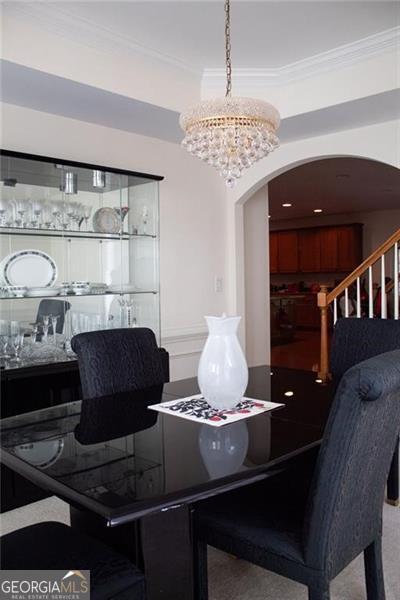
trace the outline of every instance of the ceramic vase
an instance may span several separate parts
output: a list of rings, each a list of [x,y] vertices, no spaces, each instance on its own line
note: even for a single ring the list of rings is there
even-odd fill
[[[198,381],[201,393],[210,405],[214,408],[224,410],[231,409],[237,405],[243,397],[248,383],[248,369],[245,358],[237,337],[237,330],[241,317],[234,316],[230,318],[224,315],[220,317],[205,317],[208,326],[209,334],[200,359],[198,374]]]

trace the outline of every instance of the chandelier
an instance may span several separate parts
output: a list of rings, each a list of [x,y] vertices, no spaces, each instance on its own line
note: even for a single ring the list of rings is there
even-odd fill
[[[203,101],[180,115],[180,125],[186,135],[181,144],[186,150],[216,168],[225,181],[228,187],[233,187],[245,168],[249,168],[252,164],[265,157],[280,144],[276,134],[280,121],[280,114],[271,104],[257,99],[231,96],[232,78],[230,33],[230,0],[225,0],[225,40],[226,62],[226,93],[224,98],[218,98]]]

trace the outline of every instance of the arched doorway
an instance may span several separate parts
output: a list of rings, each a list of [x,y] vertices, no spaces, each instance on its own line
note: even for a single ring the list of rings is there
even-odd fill
[[[287,291],[292,292],[292,296],[302,291],[306,302],[313,303],[309,296],[311,287],[314,291],[319,283],[332,287],[353,269],[350,258],[336,268],[323,266],[303,267],[294,267],[299,257],[285,262],[281,271],[270,275],[268,253],[268,212],[272,218],[269,222],[274,230],[293,230],[285,237],[297,240],[296,229],[303,230],[320,227],[332,228],[336,225],[348,230],[351,222],[360,222],[359,230],[364,229],[364,240],[358,255],[356,266],[387,238],[400,224],[400,209],[396,213],[396,200],[400,193],[400,173],[397,168],[365,157],[325,156],[297,162],[277,171],[253,194],[243,203],[243,236],[244,306],[246,318],[246,346],[250,364],[262,364],[269,360],[269,339],[265,340],[265,331],[269,331],[270,307],[269,286],[273,282],[274,300],[280,307],[277,312],[286,328],[286,334],[296,327],[294,311],[295,297],[289,303]],[[307,322],[304,328],[317,329],[318,310],[315,305],[313,324]],[[382,214],[391,210],[395,211],[390,216]],[[314,340],[314,347],[318,350],[318,341]],[[373,217],[366,215],[373,212]],[[281,301],[286,295],[286,302]],[[322,212],[314,213],[314,209]],[[291,252],[289,244],[287,252]]]

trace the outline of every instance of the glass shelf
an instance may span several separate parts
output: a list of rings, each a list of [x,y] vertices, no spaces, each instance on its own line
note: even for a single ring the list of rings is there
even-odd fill
[[[133,234],[126,232],[115,234],[101,233],[88,231],[43,229],[29,228],[6,227],[0,226],[0,234],[8,235],[6,234],[21,236],[47,237],[62,238],[67,239],[72,238],[106,240],[126,240],[138,238],[141,239],[146,238],[153,239],[157,239],[157,235],[147,234]]]
[[[12,296],[0,294],[0,300],[16,300],[39,299],[44,299],[42,298],[50,299],[70,297],[77,298],[88,296],[96,296],[98,297],[112,295],[110,296],[125,295],[141,295],[150,294],[157,295],[159,291],[153,290],[137,290],[133,289],[129,290],[119,289],[121,290],[107,290],[101,293],[97,292],[89,292],[81,293],[77,294],[72,292],[68,292],[52,296],[46,295],[36,296],[23,295],[25,296]]]

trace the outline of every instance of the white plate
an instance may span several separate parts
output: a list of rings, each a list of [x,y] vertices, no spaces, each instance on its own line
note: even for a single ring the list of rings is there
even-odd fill
[[[46,253],[38,250],[30,249],[15,252],[7,256],[1,263],[0,273],[5,285],[35,287],[49,287],[54,285],[57,277],[57,266],[53,259]]]
[[[64,446],[64,438],[59,438],[59,439],[39,441],[20,445],[15,448],[15,452],[18,457],[32,465],[43,468],[48,467],[56,462],[62,453]]]
[[[105,207],[96,211],[93,217],[93,230],[96,232],[103,233],[116,234],[120,231],[121,225],[121,220],[117,212],[113,208],[109,207]]]
[[[58,296],[61,292],[62,288],[58,287],[53,287],[51,288],[46,287],[42,288],[29,288],[26,293],[26,296],[31,297],[49,297]]]

